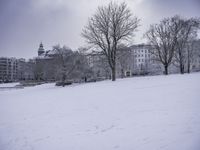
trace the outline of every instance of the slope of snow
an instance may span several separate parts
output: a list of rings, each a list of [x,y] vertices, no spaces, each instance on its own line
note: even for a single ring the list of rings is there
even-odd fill
[[[200,73],[187,75],[177,75],[144,77],[140,77],[118,80],[116,82],[106,81],[77,85],[72,85],[64,88],[60,87],[55,87],[54,84],[48,84],[16,90],[6,91],[0,91],[0,150],[200,150]]]

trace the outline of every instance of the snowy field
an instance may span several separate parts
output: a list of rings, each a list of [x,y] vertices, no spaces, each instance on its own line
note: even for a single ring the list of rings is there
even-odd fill
[[[200,73],[194,73],[194,74],[145,77],[138,77],[120,80],[115,82],[109,81],[68,86],[64,88],[60,87],[56,87],[52,84],[46,84],[34,87],[28,87],[23,89],[0,91],[0,150],[200,150]]]

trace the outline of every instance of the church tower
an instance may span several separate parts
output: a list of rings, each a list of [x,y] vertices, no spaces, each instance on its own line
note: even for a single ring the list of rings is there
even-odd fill
[[[44,50],[42,42],[41,42],[39,46],[38,52],[38,56],[40,56],[45,53],[45,50]]]

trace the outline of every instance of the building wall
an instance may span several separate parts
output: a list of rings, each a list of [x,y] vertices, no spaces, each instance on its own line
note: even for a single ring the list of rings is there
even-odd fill
[[[150,52],[152,50],[152,46],[151,45],[139,44],[138,45],[134,45],[129,47],[120,49],[117,54],[116,65],[116,76],[117,78],[121,78],[129,76],[139,75],[152,74],[161,74],[162,72],[162,65],[152,59],[154,58]],[[88,61],[90,65],[90,66],[94,68],[95,72],[98,72],[99,70],[100,76],[105,76],[105,71],[103,71],[105,67],[105,66],[109,73],[107,74],[111,74],[110,70],[105,58],[104,59],[102,58],[106,56],[100,56],[100,54],[92,54],[92,53],[87,55]],[[100,60],[102,61],[101,63],[100,61]],[[102,63],[103,61],[105,62],[103,63]]]
[[[0,60],[0,82],[7,82],[16,81],[18,78],[17,79],[18,75],[17,77],[18,69],[18,62],[16,58],[11,58],[1,57]]]
[[[133,66],[131,71],[132,73],[132,75],[155,74],[160,74],[162,72],[161,65],[153,59],[153,56],[151,52],[153,49],[154,48],[150,45],[142,44],[137,44],[139,45],[134,45],[130,47],[132,56],[133,58]]]
[[[30,61],[25,61],[27,60],[20,58],[22,59],[10,58],[4,57],[0,57],[0,82],[11,82],[23,80],[33,80],[34,78],[34,72],[33,68],[35,64],[34,62]]]

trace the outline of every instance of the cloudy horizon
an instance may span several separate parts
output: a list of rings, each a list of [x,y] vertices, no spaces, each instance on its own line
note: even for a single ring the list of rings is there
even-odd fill
[[[0,0],[0,31],[1,35],[0,40],[0,57],[4,56],[22,58],[32,58],[37,56],[37,52],[40,42],[43,42],[45,50],[51,49],[52,45],[58,44],[65,45],[75,50],[79,47],[86,44],[84,40],[80,35],[90,16],[95,13],[96,8],[100,5],[106,5],[111,1],[109,0],[46,0]],[[150,24],[157,23],[163,18],[173,16],[177,14],[186,17],[200,17],[200,0],[175,0],[177,1],[170,0],[166,1],[162,0],[118,0],[118,2],[125,1],[128,5],[134,15],[141,19],[139,30],[136,34],[133,43],[140,43],[145,42],[142,35],[148,28]]]

